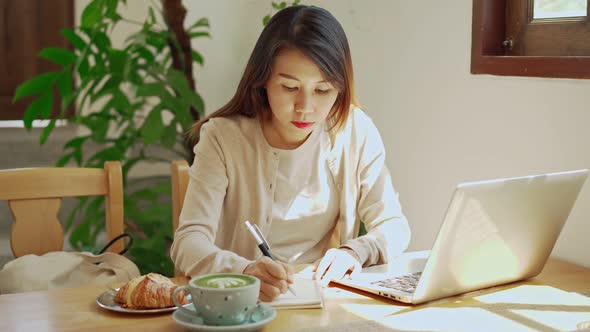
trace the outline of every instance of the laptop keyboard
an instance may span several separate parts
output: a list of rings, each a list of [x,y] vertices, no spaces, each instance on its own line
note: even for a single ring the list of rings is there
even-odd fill
[[[420,280],[421,272],[417,272],[415,273],[403,275],[397,277],[376,281],[370,283],[372,284],[383,287],[402,291],[410,293],[414,292],[419,279]]]

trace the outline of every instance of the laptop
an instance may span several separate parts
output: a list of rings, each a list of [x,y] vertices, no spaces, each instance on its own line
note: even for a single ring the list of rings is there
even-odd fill
[[[456,187],[434,244],[422,268],[417,268],[413,273],[401,275],[377,273],[362,273],[353,280],[342,279],[334,282],[403,302],[417,304],[450,296],[534,277],[541,272],[565,223],[588,174],[588,169],[539,175],[463,183]]]

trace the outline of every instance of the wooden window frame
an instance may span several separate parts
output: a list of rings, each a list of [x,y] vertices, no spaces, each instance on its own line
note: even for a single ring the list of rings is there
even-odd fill
[[[590,0],[584,0],[587,5],[585,16],[579,17],[544,18],[534,18],[534,4],[536,0],[507,0],[506,9],[506,25],[507,55],[530,56],[590,56]]]
[[[506,6],[507,0],[473,0],[472,27],[471,74],[487,74],[509,76],[521,76],[555,78],[567,78],[590,79],[590,56],[510,56],[504,55],[505,50],[502,45],[506,35]]]

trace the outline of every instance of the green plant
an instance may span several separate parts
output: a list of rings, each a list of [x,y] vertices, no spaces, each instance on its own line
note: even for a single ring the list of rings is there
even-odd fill
[[[201,18],[185,30],[182,25],[186,12],[179,0],[162,0],[161,6],[154,2],[150,3],[146,19],[142,22],[134,22],[121,16],[120,5],[127,5],[125,0],[93,0],[83,10],[80,26],[74,29],[66,29],[61,32],[73,44],[73,50],[51,47],[41,50],[40,56],[61,66],[62,70],[39,75],[23,83],[16,89],[13,101],[34,95],[39,96],[28,105],[23,120],[29,130],[34,119],[48,119],[52,111],[55,89],[61,101],[60,116],[52,119],[40,136],[40,144],[44,144],[54,128],[57,118],[63,117],[70,108],[75,110],[68,121],[85,128],[88,133],[71,139],[64,146],[64,154],[56,165],[63,166],[72,161],[80,167],[102,167],[105,161],[118,160],[122,162],[125,193],[125,221],[128,231],[134,236],[135,242],[129,254],[144,273],[153,271],[171,275],[174,267],[167,254],[172,235],[169,178],[131,179],[129,175],[132,169],[140,163],[166,161],[180,157],[190,158],[188,151],[177,146],[186,146],[182,133],[188,132],[194,120],[204,113],[204,104],[199,94],[195,92],[192,74],[192,61],[203,65],[203,56],[190,47],[190,38],[209,37],[209,21],[205,18]],[[71,230],[70,243],[75,249],[97,251],[97,237],[104,228],[104,199],[96,197],[81,198],[65,224],[66,231]],[[127,38],[123,47],[118,48],[113,45],[110,35],[117,24],[124,21],[135,25],[138,29]],[[148,147],[160,146],[173,157],[163,158]]]

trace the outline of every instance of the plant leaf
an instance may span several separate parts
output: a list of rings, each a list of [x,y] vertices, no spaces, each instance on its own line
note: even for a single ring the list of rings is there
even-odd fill
[[[108,112],[109,109],[113,109],[119,114],[123,115],[128,113],[132,115],[132,114],[135,109],[131,109],[131,105],[127,96],[118,89],[113,90],[112,97],[105,105],[101,112]]]
[[[115,147],[108,147],[108,148],[101,150],[89,158],[89,166],[101,167],[105,161],[118,161],[124,159],[124,153]]]
[[[97,46],[98,49],[101,53],[108,54],[111,49],[111,42],[109,37],[102,31],[95,31],[93,37],[92,35],[92,40],[93,44]]]
[[[86,47],[87,43],[76,33],[71,29],[66,28],[61,31],[62,35],[66,37],[72,44],[77,50],[81,51]]]
[[[73,156],[78,166],[80,166],[82,162],[82,144],[91,136],[80,136],[82,137],[77,137],[72,139],[65,144],[64,146],[64,150],[69,148],[74,150],[69,155],[68,159],[63,158],[59,161],[65,160],[66,163]]]
[[[199,93],[193,92],[189,95],[190,100],[190,104],[196,109],[198,113],[202,116],[205,114],[205,107],[204,102],[202,98]]]
[[[100,81],[99,79],[94,80],[89,78],[87,79],[82,81],[78,90],[80,92],[83,94],[79,103],[80,107],[82,107],[86,106],[86,102],[88,98],[93,96],[93,95],[98,92],[95,92],[95,88],[99,85]],[[91,98],[91,103],[93,102]]]
[[[266,26],[270,20],[271,18],[271,16],[270,15],[266,15],[263,19],[263,26]]]
[[[32,95],[45,93],[52,90],[52,85],[59,76],[61,72],[48,72],[39,75],[30,79],[31,80],[26,81],[17,87],[13,98],[13,102],[17,101],[24,97]]]
[[[48,137],[54,128],[56,123],[56,119],[52,119],[48,125],[44,128],[40,136],[40,145],[44,145],[46,142]]]
[[[188,29],[189,31],[194,29],[198,27],[210,27],[209,21],[208,18],[203,17],[205,18],[201,18],[190,26]]]
[[[89,68],[88,58],[86,57],[77,65],[76,70],[79,74],[81,78],[83,80],[87,78],[89,71],[90,66]]]
[[[113,23],[114,23],[118,22],[121,18],[121,16],[117,14],[118,0],[107,0],[105,4],[106,6],[106,10],[105,17],[107,17],[111,19]]]
[[[71,73],[69,70],[65,70],[56,80],[56,84],[58,88],[59,94],[62,99],[64,99],[72,95],[72,87],[73,83]]]
[[[163,134],[161,138],[161,143],[166,147],[170,149],[171,149],[175,146],[178,134],[177,129],[177,122],[173,120],[169,125],[164,128]]]
[[[61,167],[65,166],[72,157],[72,153],[68,154],[67,154],[58,160],[56,164],[57,167]]]
[[[73,156],[76,161],[76,164],[79,166],[83,165],[82,164],[83,157],[83,153],[81,148],[77,148],[73,153]]]
[[[152,7],[150,7],[149,10],[149,24],[152,25],[156,23],[156,20],[155,13]]]
[[[63,116],[67,108],[71,103],[74,99],[74,95],[70,94],[70,95],[62,97],[61,102],[60,112],[60,116],[64,117]]]
[[[120,50],[111,49],[108,55],[108,57],[110,65],[111,72],[116,75],[124,76],[125,66],[125,65],[127,61],[127,55],[124,51]]]
[[[103,9],[105,4],[105,0],[94,0],[88,4],[85,8],[82,13],[81,20],[81,26],[83,27],[92,28],[100,21],[103,14]]]
[[[167,33],[163,32],[157,32],[149,30],[148,30],[144,32],[146,36],[146,42],[147,44],[153,46],[156,50],[159,54],[162,50],[167,44]]]
[[[129,43],[131,45],[127,46],[130,47],[136,44],[142,45],[142,46],[146,44],[147,34],[143,30],[136,33],[131,34],[130,36],[125,39],[125,43]],[[148,31],[150,30],[145,30]]]
[[[202,65],[204,64],[204,60],[201,54],[198,52],[194,50],[192,50],[191,53],[193,61],[194,61]]]
[[[77,57],[74,53],[66,49],[54,47],[48,47],[40,51],[39,56],[57,64],[65,67],[75,62]]]
[[[95,91],[94,90],[99,83],[98,79],[91,87],[90,92],[91,92],[90,97],[90,102],[93,103],[101,98],[114,93],[119,90],[120,83],[122,82],[121,78],[117,75],[110,77],[102,86]]]
[[[136,94],[141,97],[146,97],[151,96],[162,97],[163,94],[168,93],[167,89],[166,89],[165,85],[160,82],[157,82],[153,83],[148,83],[138,86]]]
[[[171,68],[167,74],[167,78],[169,83],[174,90],[180,92],[181,96],[186,96],[191,90],[190,86],[184,73],[174,69],[175,68]]]
[[[81,146],[90,136],[79,136],[81,137],[76,137],[67,142],[64,146],[64,149],[70,148],[75,149],[79,149]]]
[[[96,55],[91,55],[94,59],[94,64],[90,69],[88,73],[88,78],[93,78],[97,80],[101,80],[106,76],[109,74],[108,68],[105,67],[105,61],[100,56]]]
[[[161,113],[162,109],[161,105],[157,105],[159,106],[154,107],[145,120],[141,129],[141,134],[143,138],[145,145],[153,144],[157,142],[163,133],[164,127],[162,118]]]
[[[191,39],[201,37],[210,37],[210,33],[209,32],[199,31],[197,32],[193,32],[189,33],[189,35]]]
[[[34,101],[30,103],[25,112],[23,119],[26,128],[31,129],[33,120],[39,118],[46,118],[51,114],[53,103],[53,95],[52,91],[48,91],[40,97]]]
[[[98,113],[93,113],[81,119],[81,123],[90,129],[92,139],[97,142],[101,143],[105,142],[107,131],[108,133],[109,123],[112,117],[106,113],[100,112],[96,112]]]
[[[181,127],[187,129],[192,125],[193,121],[190,111],[190,107],[188,106],[183,106],[181,107],[177,107],[173,109],[172,110],[178,123],[181,124]]]
[[[145,47],[139,46],[140,47],[136,47],[133,53],[133,54],[137,54],[139,58],[141,58],[145,59],[146,63],[151,63],[153,62],[155,58],[153,54],[149,49]]]

